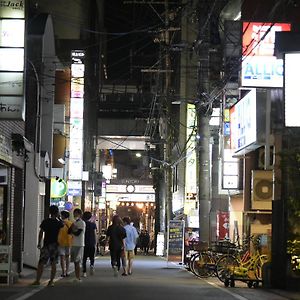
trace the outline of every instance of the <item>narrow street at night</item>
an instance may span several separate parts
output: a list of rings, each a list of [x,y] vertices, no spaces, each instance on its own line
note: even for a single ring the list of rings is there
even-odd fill
[[[300,300],[300,117],[299,75],[300,65],[300,0],[0,0],[0,300],[78,300],[96,299],[137,300],[232,300]],[[125,267],[117,274],[121,260]]]
[[[74,272],[68,278],[59,278],[60,270],[56,273],[58,279],[55,283],[54,287],[47,287],[47,272],[44,274],[41,287],[34,287],[30,286],[34,277],[34,273],[27,277],[20,280],[20,283],[14,286],[0,289],[0,296],[1,300],[22,300],[29,299],[44,300],[53,299],[57,300],[97,299],[114,300],[118,299],[129,300],[163,300],[167,299],[180,300],[197,300],[201,299],[206,300],[220,299],[225,300],[252,300],[256,299],[263,300],[273,300],[300,299],[300,295],[290,293],[278,295],[279,291],[267,291],[261,288],[248,288],[244,283],[237,283],[236,288],[225,288],[217,278],[201,279],[196,277],[182,267],[169,263],[164,258],[149,256],[142,256],[138,255],[135,260],[134,264],[133,275],[125,277],[121,275],[121,270],[118,277],[114,277],[110,265],[109,256],[97,258],[95,274],[82,279],[82,283],[74,283]]]

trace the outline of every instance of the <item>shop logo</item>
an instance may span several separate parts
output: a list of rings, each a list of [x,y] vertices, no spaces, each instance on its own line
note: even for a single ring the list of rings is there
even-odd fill
[[[24,5],[23,1],[0,1],[0,8],[8,8],[20,10],[24,10]]]

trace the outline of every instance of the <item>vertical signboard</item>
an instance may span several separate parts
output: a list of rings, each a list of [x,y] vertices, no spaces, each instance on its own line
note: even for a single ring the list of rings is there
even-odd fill
[[[231,135],[231,148],[237,152],[246,147],[257,141],[257,113],[256,115],[257,104],[256,89],[253,89],[246,95],[237,103],[230,109]]]
[[[71,54],[72,63],[71,68],[71,91],[70,114],[70,139],[69,162],[69,176],[68,176],[70,180],[82,180],[83,160],[83,121],[84,99],[84,78],[85,66],[84,64],[85,52],[81,50],[73,50]]]
[[[171,220],[169,221],[168,240],[168,261],[173,262],[182,263],[183,261],[183,257],[184,251],[183,253],[184,245],[184,221],[180,220]]]
[[[186,144],[186,158],[185,163],[186,161],[185,172],[185,195],[184,210],[184,214],[189,215],[196,210],[196,206],[197,182],[196,183],[197,173],[197,167],[196,144],[197,122],[196,112],[195,104],[187,104],[187,111]],[[189,227],[189,224],[186,225]]]
[[[218,240],[230,239],[229,238],[229,223],[230,225],[229,218],[229,212],[218,212],[217,215],[217,236]]]
[[[274,54],[275,32],[282,31],[290,31],[292,25],[283,23],[269,23],[247,22],[243,22],[243,42],[242,63],[241,82],[242,86],[265,87],[283,87],[283,60],[275,58]]]
[[[24,1],[18,0],[13,0],[9,1],[0,1],[0,119],[13,120],[24,120],[25,118],[24,83],[24,64],[25,18],[25,5]]]

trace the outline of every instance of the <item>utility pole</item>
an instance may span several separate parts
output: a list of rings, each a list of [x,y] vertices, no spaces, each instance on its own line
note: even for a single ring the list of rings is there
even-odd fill
[[[196,49],[199,58],[198,65],[198,89],[197,93],[199,98],[199,101],[196,108],[198,121],[198,152],[199,162],[198,185],[199,215],[199,237],[201,242],[210,243],[210,214],[211,200],[210,163],[209,147],[210,137],[209,122],[211,113],[209,104],[207,100],[209,99],[209,49],[209,23],[210,21],[208,17],[209,5],[208,1],[202,1],[199,5],[199,14],[198,19],[199,31],[197,44],[199,44]]]
[[[217,67],[214,61],[221,53],[219,52],[220,44],[218,41],[218,31],[215,24],[219,17],[220,12],[228,0],[218,1],[213,1],[207,0],[198,2],[198,38],[195,45],[195,49],[198,55],[198,85],[197,92],[199,100],[196,107],[198,120],[198,149],[199,167],[198,180],[199,220],[199,229],[200,241],[209,244],[211,240],[210,233],[210,227],[211,197],[212,193],[211,188],[211,172],[210,149],[210,141],[211,137],[209,121],[211,117],[213,106],[215,100],[212,96],[212,90],[218,86],[219,75],[213,79],[212,74],[220,74],[221,66]]]
[[[164,91],[166,103],[165,107],[166,109],[166,116],[165,116],[167,124],[166,125],[166,133],[165,156],[164,160],[168,163],[165,169],[166,193],[166,232],[169,225],[169,222],[172,218],[172,174],[171,161],[173,141],[173,136],[171,120],[172,120],[171,115],[171,103],[169,97],[169,92],[170,88],[171,80],[170,72],[171,66],[169,51],[168,47],[170,43],[170,39],[168,27],[169,25],[169,7],[168,0],[165,0],[165,43],[166,47],[165,60],[165,71],[166,69],[165,78],[165,86]]]

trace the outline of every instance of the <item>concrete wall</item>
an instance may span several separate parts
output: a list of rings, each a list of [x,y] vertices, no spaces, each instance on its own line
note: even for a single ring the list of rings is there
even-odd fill
[[[25,209],[24,232],[24,264],[36,268],[39,256],[39,251],[37,248],[39,226],[43,218],[44,214],[44,209],[43,198],[40,194],[40,184],[39,179],[36,175],[34,163],[35,158],[33,153],[29,153],[29,162],[27,163],[25,176],[27,178],[25,186],[26,195],[25,202]]]

